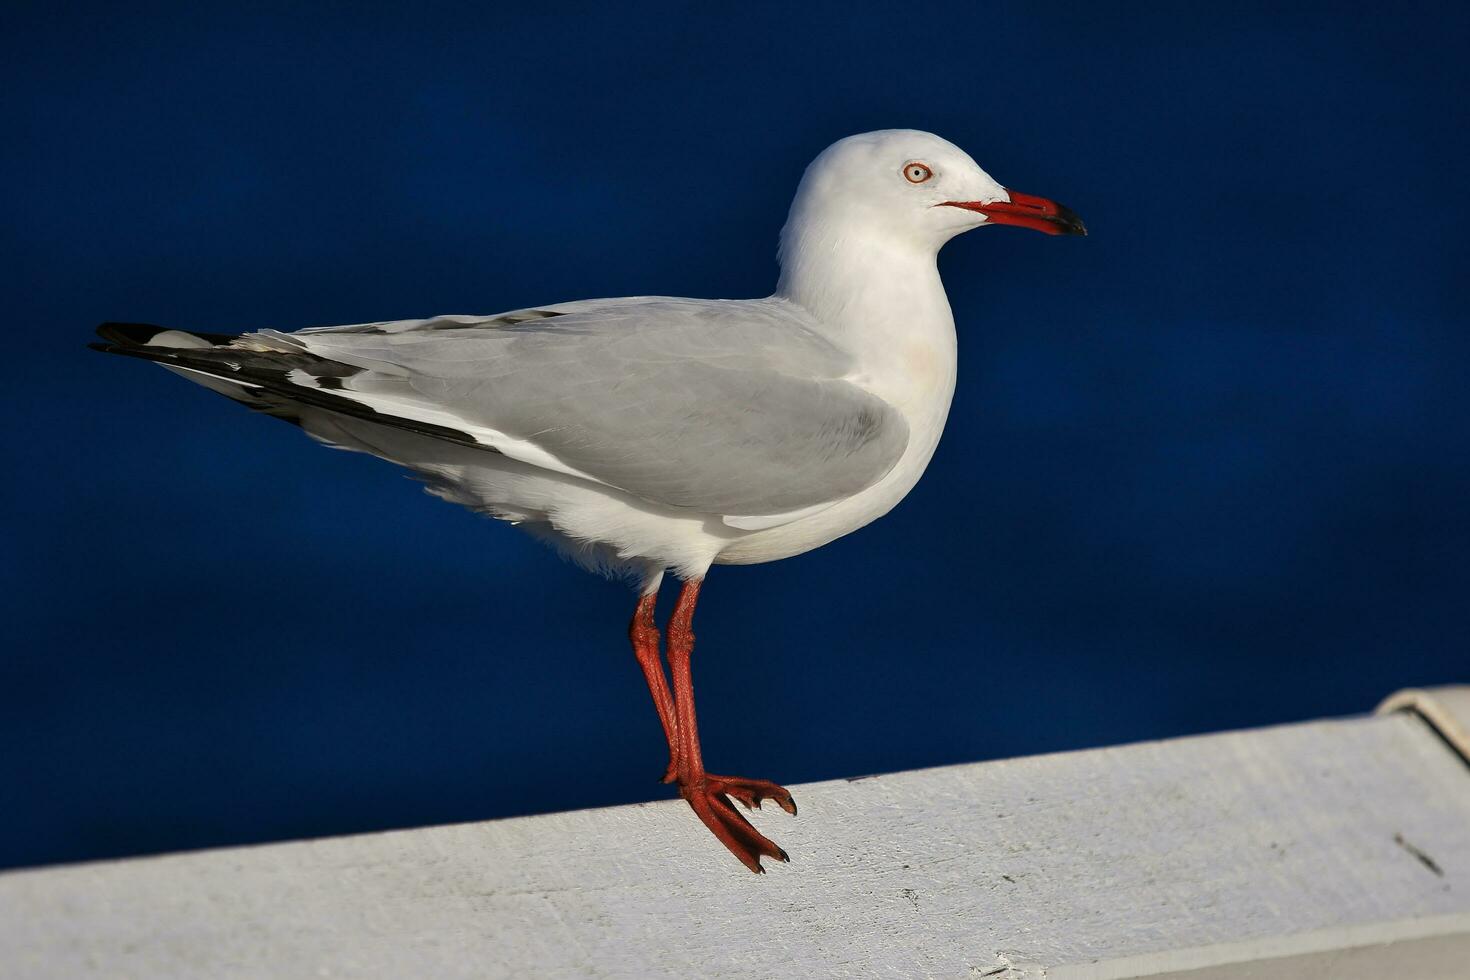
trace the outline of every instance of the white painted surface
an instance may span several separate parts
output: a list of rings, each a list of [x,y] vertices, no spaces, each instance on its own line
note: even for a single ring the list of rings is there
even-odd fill
[[[1424,689],[1407,689],[1396,692],[1379,705],[1377,714],[1387,714],[1403,711],[1418,714],[1470,765],[1470,685]]]
[[[793,854],[793,863],[756,878],[733,861],[678,801],[510,820],[0,874],[0,963],[4,977],[835,977],[1091,978],[1470,977],[1470,769],[1417,712],[1392,714],[794,787],[802,815],[757,814]]]

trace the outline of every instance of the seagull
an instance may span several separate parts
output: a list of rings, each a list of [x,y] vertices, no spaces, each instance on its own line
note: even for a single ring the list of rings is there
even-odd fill
[[[763,873],[761,859],[790,860],[733,805],[756,808],[767,799],[795,816],[792,794],[772,781],[711,774],[702,761],[691,674],[693,612],[711,565],[765,563],[804,553],[856,530],[888,512],[916,485],[941,438],[956,380],[956,331],[936,262],[938,250],[957,234],[988,225],[1011,225],[1055,235],[1086,235],[1081,219],[1055,201],[1007,190],[955,145],[925,131],[885,130],[846,137],[824,150],[804,172],[779,241],[780,278],[771,297],[747,300],[634,297],[569,302],[489,315],[462,315],[230,335],[109,321],[92,348],[149,360],[262,413],[291,422],[323,444],[380,457],[411,470],[430,493],[529,531],[587,569],[629,580],[638,594],[628,633],[669,747],[663,782],[672,783],[705,826],[750,872]],[[655,607],[666,572],[681,582],[665,631],[666,676]]]

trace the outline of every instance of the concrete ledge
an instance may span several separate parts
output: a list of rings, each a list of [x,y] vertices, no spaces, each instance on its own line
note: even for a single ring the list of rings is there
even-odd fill
[[[761,878],[741,869],[677,801],[481,823],[0,874],[0,964],[6,977],[810,977],[1122,978],[1466,977],[1470,955],[1470,768],[1417,709],[1365,717],[793,787],[802,815],[757,814],[794,856]],[[1420,693],[1435,704],[1470,704],[1470,688]]]

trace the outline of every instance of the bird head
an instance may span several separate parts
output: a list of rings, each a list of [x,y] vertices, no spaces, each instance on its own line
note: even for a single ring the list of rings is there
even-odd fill
[[[841,236],[874,234],[890,241],[904,241],[935,251],[956,234],[989,224],[1013,225],[1055,235],[1086,235],[1085,225],[1073,211],[1048,199],[1008,190],[984,171],[960,148],[930,133],[911,130],[884,130],[847,137],[829,146],[807,168],[792,206],[787,231],[809,224],[840,230]]]

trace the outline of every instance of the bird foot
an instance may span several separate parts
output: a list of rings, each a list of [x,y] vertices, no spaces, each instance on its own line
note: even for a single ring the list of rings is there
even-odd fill
[[[734,808],[731,797],[748,808],[759,808],[762,800],[773,799],[785,812],[795,815],[798,809],[789,792],[777,784],[767,781],[704,774],[680,785],[680,793],[708,829],[753,873],[764,873],[760,860],[762,856],[785,862],[790,859],[783,849],[758,832],[748,820]]]
[[[722,793],[739,801],[748,809],[760,809],[762,800],[772,800],[786,812],[794,817],[797,813],[797,807],[791,794],[784,788],[770,781],[705,774],[705,781],[717,792]]]

